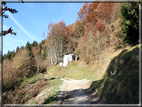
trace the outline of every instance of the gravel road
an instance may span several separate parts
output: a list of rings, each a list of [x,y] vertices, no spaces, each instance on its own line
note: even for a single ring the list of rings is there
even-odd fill
[[[81,80],[65,79],[60,79],[63,80],[63,84],[60,86],[59,99],[59,104],[106,104],[106,102],[101,99],[100,98],[100,97],[96,95],[97,94],[93,92],[89,87],[90,86],[89,83],[90,80],[85,79]]]

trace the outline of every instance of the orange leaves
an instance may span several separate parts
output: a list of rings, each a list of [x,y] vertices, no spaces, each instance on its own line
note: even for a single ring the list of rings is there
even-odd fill
[[[87,3],[83,4],[83,5],[79,12],[77,13],[79,17],[78,16],[78,20],[82,20],[86,18],[87,15],[89,10],[89,6],[88,3]]]
[[[94,20],[95,22],[97,18],[96,15],[96,10],[98,9],[96,9],[99,4],[100,3],[90,3],[89,6],[89,10],[86,18],[88,22],[93,22],[94,24]]]
[[[98,31],[97,30],[101,32],[103,32],[105,30],[105,26],[103,22],[100,20],[97,21],[95,27],[96,25],[96,30],[94,31]]]
[[[98,18],[108,21],[110,20],[112,13],[113,3],[100,3],[97,8],[97,10],[95,10],[96,16]]]
[[[48,29],[51,30],[53,25],[52,21],[48,26]]]
[[[64,32],[64,30],[66,26],[64,21],[60,21],[60,22],[54,24],[51,22],[48,27],[48,29],[51,31],[47,34],[52,37],[49,39],[53,38],[57,38],[60,39],[58,38],[62,39],[63,38],[62,35]]]

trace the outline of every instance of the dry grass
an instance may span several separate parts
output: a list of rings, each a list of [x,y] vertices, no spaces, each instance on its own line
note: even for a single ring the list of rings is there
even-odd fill
[[[104,73],[104,77],[100,80],[96,81],[93,81],[91,85],[91,88],[97,92],[99,96],[100,96],[106,100],[110,103],[115,104],[138,104],[138,98],[139,93],[138,89],[139,85],[139,56],[139,50],[138,45],[131,48],[130,47],[126,47],[126,49],[121,49],[110,56],[113,58],[109,64],[109,65],[106,66],[106,69]],[[110,71],[114,71],[112,70],[116,70],[116,74],[112,76],[111,77]],[[129,48],[131,49],[127,50],[125,50]]]
[[[23,104],[30,99],[34,97],[45,87],[47,87],[48,83],[47,81],[43,80],[42,81],[38,81],[33,84],[28,84],[24,87],[13,90],[15,91],[9,90],[11,91],[5,91],[7,92],[3,93],[3,99],[2,97],[3,104]]]

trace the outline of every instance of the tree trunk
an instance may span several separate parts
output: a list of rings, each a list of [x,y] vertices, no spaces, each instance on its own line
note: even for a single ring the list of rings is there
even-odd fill
[[[51,64],[50,57],[50,49],[49,47],[48,53],[49,65],[50,69],[51,68]]]
[[[53,57],[52,53],[53,55],[52,49],[51,47],[51,54],[50,52],[51,56],[51,65],[53,65]]]

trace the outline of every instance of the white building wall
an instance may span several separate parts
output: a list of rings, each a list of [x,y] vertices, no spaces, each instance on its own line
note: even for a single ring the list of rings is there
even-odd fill
[[[69,57],[68,55],[64,55],[63,62],[63,66],[67,66],[68,65]]]
[[[61,62],[60,61],[59,66],[67,66],[69,61],[73,61],[73,60],[72,56],[75,55],[75,61],[77,61],[77,55],[76,55],[72,53],[73,54],[64,55],[63,58],[63,62]]]
[[[60,61],[59,66],[63,66],[63,62],[61,62]]]

